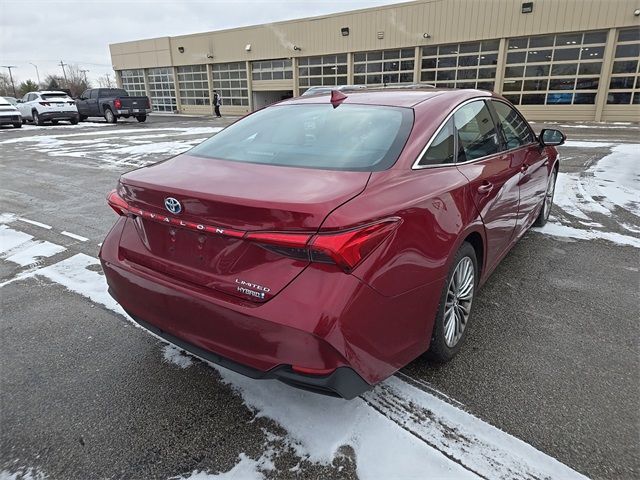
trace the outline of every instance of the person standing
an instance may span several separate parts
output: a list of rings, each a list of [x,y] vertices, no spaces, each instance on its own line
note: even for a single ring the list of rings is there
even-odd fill
[[[213,100],[214,110],[216,117],[221,118],[220,107],[222,103],[221,97],[217,90],[213,90]]]

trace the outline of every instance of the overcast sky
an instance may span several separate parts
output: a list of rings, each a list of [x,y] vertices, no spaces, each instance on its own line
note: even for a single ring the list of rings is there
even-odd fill
[[[70,64],[77,64],[89,70],[88,77],[93,80],[107,72],[112,73],[108,45],[112,43],[147,38],[185,34],[286,20],[401,2],[400,0],[208,0],[0,0],[0,65],[17,65],[13,72],[15,81],[23,81],[29,78],[36,80],[36,70],[30,63],[37,64],[41,80],[49,73],[61,75],[60,61]]]

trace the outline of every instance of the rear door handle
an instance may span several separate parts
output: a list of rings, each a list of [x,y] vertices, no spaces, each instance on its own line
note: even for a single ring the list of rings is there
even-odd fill
[[[493,184],[489,182],[484,183],[478,187],[478,193],[485,195],[491,192],[493,188]]]

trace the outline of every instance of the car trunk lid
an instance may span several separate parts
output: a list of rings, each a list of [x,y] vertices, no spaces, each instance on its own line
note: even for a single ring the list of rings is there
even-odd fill
[[[150,167],[145,167],[123,175],[119,193],[128,206],[132,216],[121,238],[121,251],[129,261],[180,279],[252,301],[262,302],[272,298],[309,264],[309,259],[281,255],[257,242],[245,239],[246,232],[267,231],[310,233],[316,232],[328,214],[363,191],[370,176],[369,172],[336,171],[267,165],[220,160],[182,155]],[[172,212],[164,205],[167,199],[177,200],[182,208]]]

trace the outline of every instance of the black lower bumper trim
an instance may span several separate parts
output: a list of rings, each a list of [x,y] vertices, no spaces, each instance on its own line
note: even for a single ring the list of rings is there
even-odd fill
[[[352,399],[372,388],[365,380],[352,369],[348,367],[339,367],[329,375],[323,376],[306,375],[298,373],[292,370],[290,365],[281,365],[265,372],[239,363],[194,345],[174,336],[147,322],[127,312],[134,321],[144,328],[171,343],[203,359],[221,366],[233,371],[254,379],[276,379],[294,387],[326,395]]]

